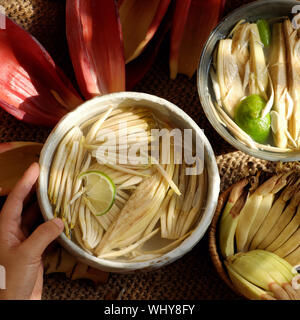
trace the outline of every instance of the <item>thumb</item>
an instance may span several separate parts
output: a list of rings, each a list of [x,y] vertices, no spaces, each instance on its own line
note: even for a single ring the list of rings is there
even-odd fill
[[[57,238],[62,232],[64,228],[64,222],[60,219],[56,218],[42,224],[32,233],[30,237],[23,242],[22,246],[25,251],[29,253],[31,257],[40,257],[43,253],[49,244]]]

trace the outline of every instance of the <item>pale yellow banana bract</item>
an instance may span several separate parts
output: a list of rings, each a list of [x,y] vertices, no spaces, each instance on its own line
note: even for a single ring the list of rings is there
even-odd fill
[[[293,195],[295,191],[295,187],[290,185],[291,186],[289,186],[283,190],[278,199],[276,199],[267,215],[265,219],[259,228],[252,241],[250,246],[250,250],[261,248],[261,244],[269,233],[270,233],[272,229],[278,220],[286,205],[287,201],[289,201]]]
[[[255,190],[253,194],[250,195],[240,213],[236,231],[236,242],[238,251],[246,251],[254,234],[254,232],[250,233],[253,223],[255,223],[255,220],[259,214],[259,211],[262,203],[267,194],[271,192],[277,182],[278,178],[276,175],[265,182]],[[249,238],[249,233],[251,234]],[[254,228],[257,229],[257,227]]]
[[[250,299],[261,299],[264,294],[269,294],[270,284],[275,283],[282,285],[287,282],[291,282],[294,276],[292,270],[292,266],[285,261],[274,254],[263,250],[256,250],[245,253],[239,253],[233,256],[228,257],[225,263],[227,269],[230,277],[233,283],[242,294]]]
[[[263,197],[258,210],[256,214],[257,215],[253,214],[254,218],[249,230],[247,241],[245,247],[248,251],[253,238],[256,234],[261,225],[265,219],[267,214],[272,206],[275,197],[275,193],[281,190],[286,184],[286,180],[281,180],[281,175],[277,176],[275,175],[258,188],[256,192],[262,195]],[[277,181],[280,180],[280,183]]]
[[[283,258],[287,261],[293,266],[295,266],[300,265],[300,244],[295,250]]]
[[[225,262],[226,267],[230,278],[233,284],[241,294],[242,294],[246,297],[252,300],[259,300],[265,293],[266,295],[266,291],[257,286],[253,284],[234,270],[231,265]]]
[[[281,257],[285,257],[287,256],[295,250],[296,250],[299,245],[300,239],[300,228],[298,228],[298,230],[290,236],[290,238],[280,247],[276,250],[275,249],[274,253]]]
[[[274,252],[276,250],[287,241],[288,241],[292,234],[294,234],[294,232],[296,232],[299,227],[300,223],[300,206],[298,206],[297,212],[290,222],[289,223],[280,234],[266,249],[266,250]],[[300,237],[299,239],[299,244],[300,242]]]
[[[293,217],[297,210],[297,208],[300,202],[300,190],[298,190],[294,195],[291,200],[289,204],[286,208],[282,213],[276,223],[259,246],[258,247],[262,249],[264,249],[277,239],[277,237],[281,234],[284,229],[289,223]]]
[[[268,271],[270,275],[274,280],[278,282],[279,281],[282,283],[286,282],[289,283],[293,274],[293,270],[290,267],[289,263],[288,263],[283,259],[282,259],[277,255],[267,251],[263,250],[255,250],[247,252],[247,255],[251,256],[258,261],[259,267],[263,268],[267,271]]]
[[[236,228],[238,222],[239,214],[241,209],[244,205],[246,200],[245,197],[248,194],[244,192],[244,188],[248,183],[248,179],[245,179],[240,182],[234,186],[229,196],[229,198],[223,211],[220,222],[219,233],[219,244],[222,255],[225,259],[228,255],[229,256],[234,254],[234,243]],[[238,212],[236,215],[234,211]]]

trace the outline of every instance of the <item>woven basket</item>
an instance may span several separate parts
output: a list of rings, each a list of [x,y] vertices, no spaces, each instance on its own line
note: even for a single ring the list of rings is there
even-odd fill
[[[208,236],[209,240],[209,251],[211,259],[216,270],[219,275],[228,286],[237,294],[242,297],[247,298],[237,290],[231,281],[224,264],[223,261],[224,260],[221,255],[219,250],[218,237],[219,220],[221,216],[223,209],[227,202],[230,193],[232,189],[238,182],[237,182],[226,189],[219,197],[217,206],[215,214],[210,227]],[[261,171],[266,174],[265,178],[269,177],[275,173],[286,172],[292,168],[295,170],[300,171],[299,163],[287,163],[279,165],[274,163],[276,167],[271,167],[267,170],[263,168]],[[245,175],[242,179],[246,177]]]

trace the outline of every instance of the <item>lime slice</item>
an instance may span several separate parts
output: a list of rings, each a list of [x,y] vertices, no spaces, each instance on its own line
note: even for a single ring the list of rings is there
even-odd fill
[[[116,188],[114,183],[111,178],[104,173],[99,171],[88,171],[82,173],[79,177],[79,179],[85,179],[85,198],[90,208],[94,214],[99,215],[103,215],[108,212],[111,208],[115,200],[116,192]]]

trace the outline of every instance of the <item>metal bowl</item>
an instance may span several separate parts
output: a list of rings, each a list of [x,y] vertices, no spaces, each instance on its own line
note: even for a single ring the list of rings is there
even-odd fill
[[[166,118],[178,128],[185,129],[192,129],[194,136],[200,139],[204,146],[204,159],[208,177],[208,185],[206,201],[201,217],[196,227],[190,236],[183,241],[178,247],[158,258],[143,262],[126,262],[116,260],[112,261],[95,257],[86,252],[68,238],[65,234],[61,234],[58,240],[65,249],[82,262],[100,270],[111,272],[126,273],[134,272],[138,270],[150,270],[159,268],[168,264],[178,259],[191,250],[200,240],[207,230],[212,220],[218,200],[219,192],[220,180],[217,166],[213,151],[209,142],[203,132],[191,118],[179,108],[168,101],[152,95],[142,93],[128,92],[121,92],[107,95],[95,98],[86,102],[73,111],[66,115],[57,125],[49,136],[42,150],[40,157],[40,175],[38,181],[37,191],[39,204],[45,220],[53,219],[53,210],[48,198],[48,186],[49,172],[55,152],[60,142],[66,133],[75,125],[79,125],[98,114],[104,111],[110,106],[141,106],[149,108],[155,113]],[[164,244],[156,243],[156,248]]]
[[[197,82],[198,92],[203,109],[208,119],[217,132],[229,143],[237,149],[242,151],[252,156],[263,159],[273,161],[298,161],[300,158],[300,151],[294,152],[276,152],[252,149],[236,138],[220,123],[213,111],[214,106],[211,104],[216,102],[215,96],[209,74],[213,53],[219,40],[227,37],[227,36],[236,24],[238,22],[243,19],[250,21],[256,21],[259,19],[268,19],[285,16],[291,16],[293,7],[296,13],[299,12],[300,7],[297,11],[297,4],[299,6],[299,1],[283,0],[263,0],[252,2],[237,9],[222,20],[210,35],[203,50],[198,69],[197,78]]]

